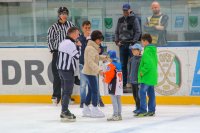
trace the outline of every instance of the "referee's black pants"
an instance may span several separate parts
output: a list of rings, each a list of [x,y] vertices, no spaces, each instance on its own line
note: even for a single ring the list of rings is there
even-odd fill
[[[61,82],[58,72],[56,65],[57,60],[58,52],[54,52],[53,54],[52,61],[52,65],[51,63],[52,67],[53,81],[53,93],[52,97],[53,97],[58,99],[58,103],[61,98]]]

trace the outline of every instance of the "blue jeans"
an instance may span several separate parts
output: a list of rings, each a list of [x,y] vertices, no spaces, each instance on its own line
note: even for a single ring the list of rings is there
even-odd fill
[[[87,83],[85,75],[82,73],[83,65],[81,64],[79,64],[80,74],[80,91],[81,103],[85,103],[86,97],[86,91]]]
[[[113,108],[113,116],[121,116],[122,109],[121,102],[121,96],[119,95],[111,95],[112,102]]]
[[[84,75],[86,78],[88,85],[88,92],[86,98],[85,104],[88,106],[90,103],[92,99],[92,104],[95,108],[97,106],[98,100],[98,90],[99,92],[98,87],[97,77],[93,75],[88,75],[84,74]]]
[[[148,112],[155,112],[156,103],[155,100],[155,93],[154,86],[147,85],[143,83],[141,83],[141,86],[139,90],[140,104],[140,108],[139,113],[146,113],[147,111],[146,96],[146,92],[148,97],[149,98],[148,105]]]
[[[121,46],[120,46],[119,50],[120,48],[120,61],[122,65],[123,80],[123,86],[126,86],[127,82],[127,65],[129,57],[131,57],[132,53],[131,55],[131,52],[129,48],[129,44],[125,44]]]

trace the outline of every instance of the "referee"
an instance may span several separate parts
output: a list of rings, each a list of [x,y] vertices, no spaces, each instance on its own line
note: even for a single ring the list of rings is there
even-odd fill
[[[70,112],[68,108],[69,102],[73,89],[75,78],[74,80],[74,75],[77,70],[78,66],[79,67],[76,62],[79,61],[80,53],[80,48],[81,44],[79,40],[78,42],[77,39],[79,36],[79,29],[76,27],[70,27],[68,31],[68,36],[61,42],[59,46],[58,51],[57,67],[59,75],[61,80],[62,94],[62,103],[61,101],[62,108],[61,115],[60,113],[61,120],[66,121],[74,121],[76,118],[76,116]]]
[[[53,82],[53,91],[52,100],[53,104],[57,105],[60,101],[61,97],[61,81],[59,77],[58,71],[56,67],[56,63],[58,54],[58,48],[60,43],[66,38],[68,29],[75,26],[72,22],[68,21],[67,18],[69,14],[69,10],[65,7],[60,7],[58,10],[58,21],[51,26],[48,30],[48,34],[47,38],[48,44],[50,51],[52,54],[52,71],[54,79]]]

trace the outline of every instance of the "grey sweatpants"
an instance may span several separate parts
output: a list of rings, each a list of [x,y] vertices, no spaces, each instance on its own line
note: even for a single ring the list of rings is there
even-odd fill
[[[121,96],[119,95],[111,95],[112,102],[113,108],[113,115],[116,116],[120,116],[122,111],[121,100]]]

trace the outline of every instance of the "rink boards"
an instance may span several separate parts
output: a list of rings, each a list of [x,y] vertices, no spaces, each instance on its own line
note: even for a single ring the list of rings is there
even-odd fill
[[[0,48],[0,103],[13,102],[43,103],[51,102],[52,84],[51,61],[51,55],[46,47],[35,48],[35,47],[15,47],[11,48]],[[158,49],[158,57],[159,61],[158,68],[159,82],[155,89],[157,97],[157,104],[200,104],[200,47],[162,47]],[[105,103],[111,103],[109,96],[104,94],[104,91],[101,80],[100,82],[100,91],[102,96]],[[122,98],[122,103],[133,103],[133,99],[131,94],[129,95],[125,94]],[[76,102],[80,102],[79,91],[79,86],[74,86],[73,96],[76,100]],[[117,49],[117,47],[110,45],[108,49]]]

